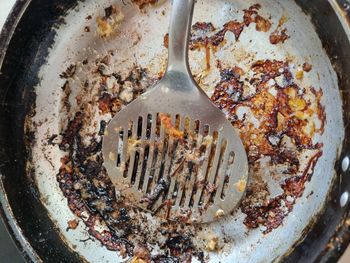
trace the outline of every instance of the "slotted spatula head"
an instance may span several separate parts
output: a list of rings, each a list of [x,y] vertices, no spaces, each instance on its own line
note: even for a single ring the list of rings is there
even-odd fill
[[[152,88],[119,112],[110,122],[106,128],[103,140],[103,149],[104,164],[111,180],[116,188],[130,205],[137,206],[165,219],[174,220],[181,218],[193,222],[210,222],[232,212],[238,204],[244,194],[248,178],[248,167],[246,153],[238,134],[222,112],[216,107],[194,81],[189,72],[187,60],[187,51],[188,39],[193,9],[193,0],[174,0],[169,38],[169,59],[167,72],[161,80]]]

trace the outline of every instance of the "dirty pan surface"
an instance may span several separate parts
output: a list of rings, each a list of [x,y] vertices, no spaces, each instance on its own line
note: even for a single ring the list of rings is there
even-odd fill
[[[161,78],[165,70],[167,54],[167,35],[170,13],[169,0],[143,5],[143,1],[128,2],[103,0],[82,2],[65,16],[65,23],[58,27],[55,42],[40,73],[41,83],[36,88],[35,116],[27,119],[27,131],[33,132],[34,138],[29,147],[33,154],[27,169],[33,169],[42,200],[69,247],[90,262],[122,262],[129,259],[133,262],[207,262],[267,262],[280,259],[303,235],[308,225],[321,209],[335,173],[333,168],[343,137],[341,102],[335,73],[310,20],[293,1],[196,1],[189,55],[191,70],[196,81],[239,131],[248,155],[250,180],[238,183],[236,189],[247,187],[246,194],[237,210],[214,223],[195,225],[182,215],[174,222],[129,206],[121,193],[115,191],[103,166],[101,144],[104,127],[116,113]],[[207,194],[215,190],[215,185],[207,185]]]

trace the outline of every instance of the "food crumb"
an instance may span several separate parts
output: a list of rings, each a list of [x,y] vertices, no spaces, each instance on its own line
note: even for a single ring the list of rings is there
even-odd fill
[[[132,263],[148,263],[146,261],[137,257],[135,257],[129,262]]]
[[[102,37],[109,37],[112,33],[113,31],[111,25],[106,21],[101,18],[97,18],[97,25],[98,29],[97,30],[98,34]]]
[[[148,5],[153,5],[159,1],[157,0],[132,0],[133,3],[137,5],[140,9],[142,9]]]
[[[276,28],[271,34],[269,38],[271,44],[275,45],[279,43],[284,43],[286,40],[290,38],[290,36],[286,34],[287,30],[286,28],[282,29],[281,28],[283,24],[287,21],[287,18],[283,15],[280,19],[278,24]]]
[[[244,180],[240,179],[235,185],[235,186],[237,190],[237,191],[242,192],[244,191],[246,187],[246,182],[247,184],[246,180]]]
[[[209,241],[207,245],[207,249],[210,251],[216,251],[218,248],[218,237],[212,237]]]
[[[296,73],[295,77],[297,77],[295,78],[299,80],[303,79],[303,77],[304,75],[302,70],[298,70]]]
[[[290,38],[288,34],[287,36],[287,32],[286,34],[287,29],[284,29],[279,32],[279,31],[278,27],[270,36],[269,39],[271,44],[275,45],[279,43],[283,43],[289,38]]]
[[[303,64],[303,70],[306,72],[310,72],[312,69],[312,65],[306,62]]]
[[[136,245],[133,252],[134,252],[134,258],[132,262],[137,263],[143,263],[150,262],[150,258],[151,258],[149,250],[145,247],[140,245]]]
[[[271,29],[271,24],[268,20],[264,18],[259,15],[257,15],[255,19],[256,26],[256,30],[259,31],[265,32],[269,31],[270,27]]]
[[[224,210],[220,209],[218,209],[215,214],[216,217],[219,218],[223,217],[225,214]]]
[[[163,44],[165,48],[168,48],[169,42],[169,34],[168,33],[164,35]]]
[[[120,99],[128,103],[129,101],[130,103],[133,98],[133,88],[131,87],[127,87],[120,93],[119,97]]]
[[[160,118],[161,122],[164,126],[166,130],[166,131],[170,136],[178,138],[182,138],[184,135],[184,133],[172,125],[171,120],[171,119],[170,115],[164,114],[165,113],[160,113]]]
[[[68,224],[67,231],[70,229],[75,230],[77,227],[79,223],[76,219],[72,219],[74,220],[70,220],[66,223]]]
[[[97,26],[97,32],[101,38],[107,38],[109,37],[114,33],[115,33],[117,29],[123,20],[124,19],[124,15],[120,9],[113,5],[111,5],[111,6],[105,9],[105,16],[96,18]]]

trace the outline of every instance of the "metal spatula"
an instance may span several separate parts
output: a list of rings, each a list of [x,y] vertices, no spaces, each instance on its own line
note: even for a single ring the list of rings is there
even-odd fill
[[[111,121],[106,129],[103,141],[103,150],[104,164],[111,180],[120,194],[124,197],[126,202],[149,211],[155,215],[171,220],[182,218],[192,222],[209,222],[228,214],[233,211],[244,194],[248,177],[248,169],[246,153],[238,134],[222,112],[217,108],[197,85],[191,76],[188,63],[188,47],[189,35],[193,12],[194,0],[173,0],[169,39],[169,53],[167,70],[163,78],[152,88],[119,112]]]

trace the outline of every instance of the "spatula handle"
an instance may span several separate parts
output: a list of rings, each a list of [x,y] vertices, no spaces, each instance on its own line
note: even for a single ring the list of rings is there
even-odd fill
[[[171,19],[169,33],[169,42],[168,49],[169,53],[168,58],[168,71],[179,71],[185,73],[189,73],[188,54],[188,48],[190,32],[193,13],[194,3],[195,0],[173,0],[171,15]]]

